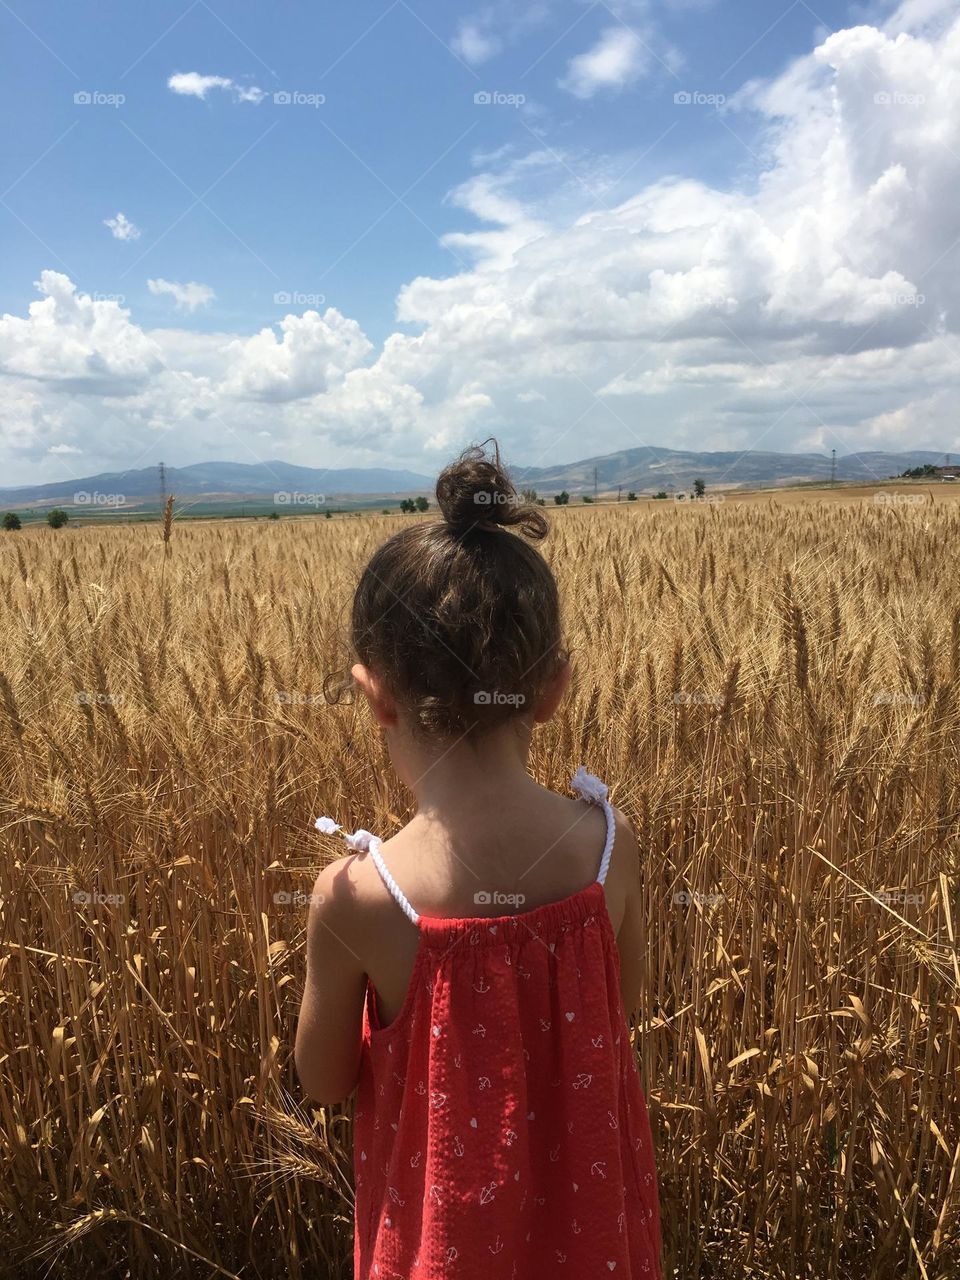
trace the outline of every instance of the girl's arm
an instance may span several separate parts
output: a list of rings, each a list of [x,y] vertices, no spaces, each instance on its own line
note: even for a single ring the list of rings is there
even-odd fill
[[[320,873],[314,886],[307,924],[307,973],[296,1032],[295,1061],[300,1083],[307,1094],[322,1105],[333,1105],[347,1098],[356,1084],[360,1061],[363,1005],[367,977],[357,951],[359,934],[355,890],[348,873],[352,856],[331,864]]]

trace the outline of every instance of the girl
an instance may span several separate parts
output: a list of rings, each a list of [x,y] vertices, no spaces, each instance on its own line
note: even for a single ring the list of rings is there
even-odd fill
[[[578,768],[570,800],[536,784],[526,769],[533,727],[554,715],[570,680],[555,579],[533,543],[548,531],[544,513],[519,501],[494,444],[493,459],[475,446],[440,474],[436,493],[443,520],[411,524],[379,547],[362,575],[352,607],[353,677],[365,695],[399,777],[416,797],[416,815],[386,842],[362,830],[346,837],[354,853],[326,867],[317,878],[308,921],[307,976],[296,1039],[296,1066],[305,1091],[324,1104],[342,1101],[355,1087],[355,1280],[537,1280],[552,1277],[660,1280],[660,1221],[651,1131],[624,1012],[636,1009],[640,994],[642,938],[638,849],[630,828],[598,779]],[[330,818],[315,824],[326,834],[340,829]]]

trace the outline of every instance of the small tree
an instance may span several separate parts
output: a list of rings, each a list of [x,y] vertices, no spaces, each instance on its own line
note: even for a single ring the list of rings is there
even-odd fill
[[[68,521],[68,515],[63,509],[55,508],[48,513],[47,520],[50,527],[56,529],[63,527]]]
[[[566,489],[557,494],[554,495],[554,500],[557,505],[568,505],[570,496]]]
[[[267,518],[274,521],[279,520],[279,516],[276,511],[272,511]]]
[[[704,497],[706,488],[705,483],[702,479],[698,478],[694,482],[694,497],[699,498]]]
[[[15,531],[21,529],[21,521],[19,516],[13,512],[7,512],[3,518],[2,525],[3,529],[7,531]]]
[[[401,512],[406,513],[410,513],[416,510],[414,500],[407,498],[405,498],[399,503]]]
[[[531,488],[521,490],[521,498],[523,502],[532,505],[538,503],[538,498],[536,490]]]
[[[584,503],[592,504],[594,501],[594,497],[590,495],[584,494],[582,499]]]
[[[666,500],[668,496],[667,492],[662,490],[653,494],[653,498],[657,500]]]
[[[634,502],[638,500],[637,494],[633,491],[629,491],[627,495],[627,502]]]
[[[418,496],[415,501],[415,509],[420,512],[426,512],[429,507],[429,502],[427,498],[423,496]]]

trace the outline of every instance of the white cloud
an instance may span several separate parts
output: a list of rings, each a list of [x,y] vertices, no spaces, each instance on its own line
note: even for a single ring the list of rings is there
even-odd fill
[[[497,36],[482,30],[475,22],[463,21],[460,25],[457,33],[451,43],[451,47],[459,56],[472,65],[478,65],[488,60],[501,50],[501,42]]]
[[[141,230],[121,212],[118,212],[115,217],[102,220],[103,224],[109,228],[114,238],[122,241],[135,240],[141,236]]]
[[[743,133],[767,159],[751,183],[728,189],[673,176],[632,191],[607,180],[628,170],[634,155],[589,158],[571,151],[503,152],[451,193],[450,203],[475,218],[476,227],[445,238],[463,265],[442,278],[414,277],[397,295],[397,329],[377,351],[356,322],[333,308],[293,315],[255,335],[194,333],[183,327],[143,332],[117,303],[93,301],[57,272],[45,272],[28,316],[0,318],[0,409],[8,457],[42,461],[54,446],[81,447],[89,471],[138,459],[161,437],[167,460],[220,455],[307,457],[323,441],[324,455],[348,461],[393,459],[425,470],[477,432],[496,430],[509,454],[532,464],[649,443],[729,449],[942,448],[960,455],[953,412],[960,373],[960,278],[954,211],[960,164],[960,20],[940,35],[917,36],[863,26],[835,33],[772,82],[747,86],[738,101],[756,114],[730,118],[738,132],[761,122],[761,138]]]
[[[565,76],[559,84],[578,98],[589,99],[603,89],[619,90],[638,79],[649,66],[648,50],[636,32],[626,27],[618,26],[605,29],[591,49],[571,59]]]
[[[231,394],[256,400],[285,402],[325,391],[348,371],[359,365],[372,352],[372,346],[356,322],[343,316],[334,308],[328,308],[322,317],[316,310],[287,316],[280,322],[281,338],[269,327],[251,338],[232,342],[227,349],[229,368],[227,388]]]
[[[150,293],[157,296],[166,294],[173,297],[177,310],[185,310],[191,312],[209,304],[215,297],[215,293],[210,286],[193,281],[183,284],[158,278],[148,279],[147,284]]]
[[[243,86],[229,78],[217,75],[205,75],[195,72],[171,74],[167,82],[168,88],[176,94],[183,96],[193,96],[203,101],[212,89],[230,91],[236,101],[259,103],[267,94],[257,86]]]
[[[89,295],[78,293],[74,284],[62,273],[45,270],[36,285],[43,298],[30,304],[28,318],[6,315],[0,318],[0,372],[78,392],[123,396],[145,383],[162,368],[159,347],[129,320],[129,312],[113,301],[92,299]]]

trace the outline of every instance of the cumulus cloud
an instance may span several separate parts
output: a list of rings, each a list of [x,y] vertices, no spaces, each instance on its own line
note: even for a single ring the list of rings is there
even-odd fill
[[[104,225],[109,228],[114,238],[122,241],[135,240],[140,237],[141,231],[133,222],[129,220],[123,212],[118,212],[115,217],[102,220]]]
[[[173,297],[177,309],[192,312],[210,303],[216,296],[211,286],[192,281],[183,284],[158,278],[148,279],[147,284],[150,293],[157,296],[166,295]]]
[[[649,53],[644,43],[636,32],[626,27],[618,26],[604,29],[593,47],[570,61],[566,75],[559,84],[578,98],[589,99],[602,90],[619,90],[641,77],[649,66]]]
[[[243,86],[229,78],[217,75],[204,75],[197,72],[174,73],[168,79],[167,84],[169,89],[176,94],[183,96],[192,96],[204,101],[211,90],[229,91],[235,101],[259,103],[266,95],[265,91],[256,86]]]
[[[633,190],[603,185],[600,203],[571,173],[588,173],[585,156],[557,151],[498,155],[450,194],[450,203],[475,219],[475,228],[446,237],[461,264],[445,276],[411,278],[396,298],[398,329],[376,350],[357,322],[333,308],[293,315],[255,335],[195,333],[173,328],[144,333],[118,304],[90,299],[57,272],[45,272],[28,316],[0,318],[0,407],[11,452],[39,459],[64,442],[104,461],[110,449],[137,458],[162,431],[182,441],[185,458],[225,451],[236,436],[234,455],[303,455],[321,439],[343,458],[387,457],[425,468],[478,431],[496,430],[512,454],[529,463],[650,443],[717,449],[943,448],[959,454],[953,413],[960,363],[960,269],[954,212],[960,162],[960,19],[937,30],[931,9],[914,32],[860,26],[832,34],[771,82],[749,84],[729,106],[731,123],[765,159],[751,182],[724,188],[674,175]],[[595,172],[628,170],[632,155],[598,159]]]
[[[282,402],[298,399],[325,391],[348,371],[361,363],[374,349],[356,321],[346,318],[334,308],[328,308],[323,315],[311,310],[299,315],[288,314],[279,325],[280,337],[273,328],[267,328],[249,339],[232,342],[227,351],[229,366],[227,389],[232,395],[257,400]]]
[[[76,286],[63,274],[45,269],[36,285],[43,298],[30,304],[27,318],[5,315],[0,320],[0,372],[77,392],[123,396],[147,382],[161,367],[159,347],[130,321],[130,313],[113,300],[97,300],[77,291]]]

